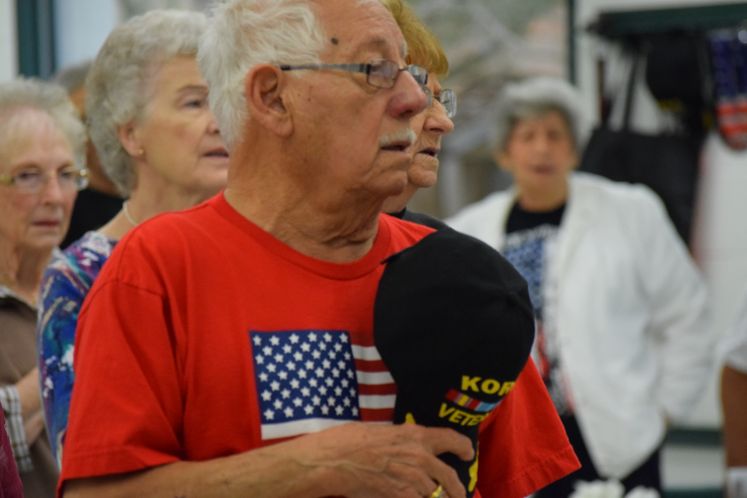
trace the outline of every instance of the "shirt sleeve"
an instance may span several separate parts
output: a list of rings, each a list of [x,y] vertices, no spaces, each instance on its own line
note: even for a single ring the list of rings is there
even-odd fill
[[[0,401],[5,417],[5,428],[11,443],[11,446],[16,463],[19,472],[27,472],[33,470],[33,464],[31,460],[29,446],[26,439],[20,397],[17,389],[13,386],[4,386],[0,388]]]
[[[68,479],[108,475],[139,470],[178,461],[183,454],[181,433],[184,400],[182,395],[178,362],[175,354],[168,309],[162,296],[148,288],[105,278],[106,271],[114,269],[105,267],[93,287],[81,311],[75,346],[76,379],[71,400],[69,420],[63,455],[62,472],[58,494]],[[106,265],[118,262],[110,259]]]
[[[43,408],[52,451],[60,466],[63,440],[67,427],[70,401],[74,380],[73,358],[75,333],[79,313],[85,294],[80,282],[75,280],[69,267],[61,267],[55,265],[49,267],[43,276],[37,331],[37,339],[39,354],[38,360]]]
[[[529,359],[518,379],[514,388],[481,426],[478,462],[478,489],[482,497],[523,498],[578,469],[580,465],[569,442],[564,429],[550,398],[533,362]]]

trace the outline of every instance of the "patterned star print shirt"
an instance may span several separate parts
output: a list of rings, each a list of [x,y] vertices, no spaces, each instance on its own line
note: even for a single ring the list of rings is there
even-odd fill
[[[97,232],[89,232],[62,252],[56,252],[43,277],[37,329],[37,340],[39,347],[39,368],[45,416],[51,445],[57,462],[61,465],[62,446],[67,426],[70,401],[74,380],[73,353],[78,315],[84,300],[102,266],[109,257],[116,242]]]
[[[565,205],[548,212],[531,212],[523,210],[518,203],[513,206],[507,221],[505,242],[502,253],[527,281],[535,316],[536,332],[532,355],[559,414],[564,415],[572,415],[572,402],[561,364],[556,335],[552,322],[548,318],[554,305],[553,290],[547,287],[546,273],[548,262],[553,256],[555,244],[563,214]]]

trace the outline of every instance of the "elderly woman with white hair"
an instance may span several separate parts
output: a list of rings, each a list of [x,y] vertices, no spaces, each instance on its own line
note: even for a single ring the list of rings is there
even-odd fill
[[[121,210],[123,199],[115,186],[103,171],[94,147],[89,138],[86,149],[86,167],[89,183],[87,187],[79,192],[74,206],[69,229],[60,247],[65,248],[89,231],[97,229],[104,225]],[[61,69],[52,80],[66,89],[73,103],[79,111],[84,123],[86,119],[85,102],[85,81],[93,60],[87,60],[81,63]]]
[[[494,193],[446,220],[453,228],[477,237],[499,249],[528,281],[536,320],[537,332],[533,354],[583,468],[543,490],[537,496],[568,497],[577,480],[619,479],[628,490],[640,485],[661,490],[659,455],[668,423],[688,417],[709,376],[711,351],[706,290],[696,268],[670,222],[660,200],[645,186],[616,183],[588,174],[573,172],[582,150],[583,128],[578,97],[571,85],[559,79],[539,77],[508,85],[503,94],[498,119],[498,138],[494,156],[499,166],[513,175],[514,186],[506,191]]]
[[[202,13],[171,10],[155,10],[133,18],[116,28],[108,37],[93,63],[86,81],[86,106],[89,132],[105,172],[126,199],[120,212],[99,230],[89,232],[53,260],[44,276],[39,331],[39,359],[45,415],[55,455],[60,463],[74,379],[73,351],[78,313],[93,282],[117,242],[140,223],[162,212],[188,208],[216,194],[226,185],[228,164],[227,153],[213,115],[208,106],[208,87],[197,66],[196,57],[198,41],[206,26],[207,19]]]
[[[27,498],[53,496],[57,478],[56,468],[44,429],[44,422],[39,393],[39,375],[36,366],[36,350],[35,333],[40,283],[44,269],[66,233],[76,193],[86,185],[86,173],[83,166],[85,153],[85,130],[63,87],[25,78],[0,84],[0,209],[3,213],[0,219],[0,391],[0,403],[7,420],[6,427]]]

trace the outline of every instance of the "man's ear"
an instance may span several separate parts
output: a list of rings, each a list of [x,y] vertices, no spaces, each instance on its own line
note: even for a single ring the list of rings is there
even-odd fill
[[[260,64],[249,71],[245,78],[245,94],[249,115],[268,129],[281,136],[286,137],[291,133],[293,128],[291,115],[284,101],[285,89],[285,76],[281,69],[274,65],[266,64]]]

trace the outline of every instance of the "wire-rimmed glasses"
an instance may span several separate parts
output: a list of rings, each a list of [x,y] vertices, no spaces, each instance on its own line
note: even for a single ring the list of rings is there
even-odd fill
[[[434,96],[432,91],[426,86],[424,90],[428,98],[428,106],[432,105],[434,100],[439,102],[444,108],[449,119],[454,118],[457,112],[457,100],[456,93],[451,89],[442,89],[438,96]]]
[[[11,174],[0,174],[0,184],[13,187],[20,192],[32,194],[39,193],[50,180],[52,175],[56,175],[56,179],[61,189],[69,191],[79,191],[85,188],[88,184],[88,173],[86,169],[81,169],[74,166],[69,166],[52,173],[48,173],[36,168],[26,168]]]
[[[392,88],[401,72],[405,71],[412,75],[416,82],[422,87],[426,85],[428,78],[428,74],[426,69],[420,66],[414,65],[409,65],[401,67],[395,62],[388,60],[378,60],[367,63],[314,63],[294,65],[280,64],[280,69],[284,71],[299,70],[320,70],[329,69],[361,73],[365,74],[367,79],[367,83],[374,87],[385,89]]]

